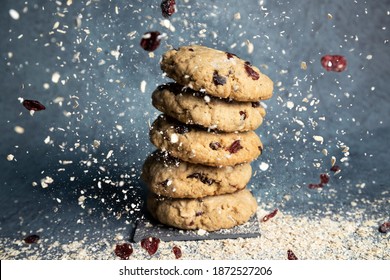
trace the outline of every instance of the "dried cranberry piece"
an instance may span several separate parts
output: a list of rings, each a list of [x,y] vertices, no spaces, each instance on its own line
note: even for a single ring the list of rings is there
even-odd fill
[[[116,255],[117,256],[121,259],[124,260],[128,260],[130,256],[133,252],[133,248],[132,248],[131,244],[127,243],[122,243],[124,244],[117,244],[114,251]]]
[[[390,232],[390,222],[386,222],[384,223],[378,228],[379,232],[384,233]]]
[[[194,49],[192,48],[188,48],[189,51],[194,52]]]
[[[330,178],[328,174],[324,173],[322,174],[320,174],[321,185],[322,184],[327,184],[329,182]]]
[[[263,149],[262,146],[258,146],[258,148],[261,154],[263,153]]]
[[[238,57],[236,55],[232,53],[226,52],[227,58],[229,59],[233,59],[231,58]]]
[[[218,73],[218,71],[214,71],[213,76],[213,81],[216,86],[221,85],[227,84],[226,83],[226,77],[220,76]]]
[[[257,108],[261,106],[260,102],[259,101],[257,102],[252,102],[252,106],[253,108]]]
[[[214,180],[209,178],[205,175],[202,173],[195,173],[188,175],[187,178],[193,178],[198,179],[204,184],[211,185],[216,181]]]
[[[171,15],[175,13],[175,0],[163,0],[161,4],[162,16],[166,18],[170,17]]]
[[[230,145],[231,146],[225,149],[230,152],[232,154],[237,152],[241,149],[243,148],[240,143],[240,140],[236,140]]]
[[[320,183],[321,184],[310,184],[309,183],[308,188],[311,189],[323,188],[324,185]]]
[[[203,215],[204,212],[202,211],[197,211],[195,214],[195,216],[199,216]]]
[[[276,209],[272,211],[272,212],[268,214],[263,217],[262,222],[265,222],[272,218],[277,214],[278,210],[277,207]]]
[[[179,134],[184,134],[189,132],[189,128],[187,126],[183,125],[176,125],[175,127],[175,131]]]
[[[240,111],[239,113],[241,117],[242,115],[242,117],[244,121],[247,117],[247,115],[245,111]]]
[[[34,234],[30,235],[24,238],[24,242],[28,244],[30,244],[37,243],[40,238],[38,235]]]
[[[160,239],[153,237],[149,237],[147,238],[143,238],[145,239],[141,240],[141,247],[145,249],[150,254],[148,255],[152,255],[156,253],[158,249],[158,246],[160,242]]]
[[[290,250],[287,250],[287,256],[288,260],[298,260],[298,259],[295,254],[294,254],[292,250],[288,249]]]
[[[252,68],[250,63],[249,62],[245,62],[244,66],[247,73],[253,80],[258,80],[260,76],[259,73],[258,73]]]
[[[347,61],[345,57],[340,55],[326,55],[321,58],[321,63],[324,69],[328,71],[341,72],[345,70],[347,66]]]
[[[161,39],[160,36],[161,35],[160,32],[156,31],[151,31],[153,32],[146,32],[142,37],[140,44],[143,49],[147,51],[153,51],[157,49],[159,47]]]
[[[178,259],[182,257],[182,252],[180,248],[181,247],[175,246],[172,248],[172,250],[174,254],[176,259]]]
[[[38,101],[34,100],[23,100],[23,102],[22,103],[25,108],[30,111],[38,111],[45,110],[46,108],[45,106]]]
[[[219,150],[217,149],[221,148],[221,144],[218,142],[211,142],[209,145],[209,147],[213,150]]]
[[[330,170],[331,171],[336,173],[341,171],[341,168],[337,165],[335,165],[331,167]]]

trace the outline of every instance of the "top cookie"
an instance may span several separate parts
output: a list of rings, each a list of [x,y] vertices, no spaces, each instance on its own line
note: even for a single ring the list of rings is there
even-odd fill
[[[261,73],[259,69],[248,62],[241,59],[233,54],[198,45],[182,46],[177,50],[173,49],[166,52],[163,56],[161,63],[161,68],[167,75],[181,85],[189,87],[197,91],[205,91],[209,94],[218,97],[232,99],[238,101],[256,101],[268,99],[272,97],[273,87],[273,82],[269,77]]]

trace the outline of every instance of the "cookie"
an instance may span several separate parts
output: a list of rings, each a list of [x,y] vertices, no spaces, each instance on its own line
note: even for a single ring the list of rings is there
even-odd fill
[[[182,229],[202,229],[208,231],[213,231],[221,229],[226,229],[246,223],[257,210],[257,204],[256,200],[248,189],[244,189],[234,193],[215,196],[209,196],[202,199],[176,199],[161,197],[151,194],[147,200],[147,207],[152,216],[157,220],[163,224]]]
[[[159,86],[152,94],[152,103],[155,108],[164,113],[186,124],[196,124],[208,128],[228,132],[256,130],[262,123],[266,112],[264,108],[257,102],[238,102],[212,97],[199,92],[194,91],[174,83]]]
[[[174,198],[199,198],[207,196],[219,195],[228,193],[232,193],[244,188],[251,178],[252,170],[250,163],[233,166],[220,167],[213,167],[190,163],[171,157],[165,152],[156,151],[147,158],[143,166],[141,177],[148,187],[150,191],[158,195]]]
[[[237,164],[250,162],[256,159],[262,153],[263,145],[258,135],[252,131],[236,133],[227,133],[208,131],[199,127],[186,125],[176,120],[165,115],[160,115],[154,122],[150,130],[150,141],[159,149],[167,152],[172,156],[191,163],[201,164],[211,166],[232,166]]]
[[[197,45],[190,45],[170,50],[163,54],[161,64],[161,69],[171,78],[181,85],[186,86],[196,91],[205,91],[206,93],[217,97],[231,99],[238,101],[256,101],[268,99],[272,97],[273,89],[273,83],[271,79],[254,66],[247,61],[241,59],[233,54]]]

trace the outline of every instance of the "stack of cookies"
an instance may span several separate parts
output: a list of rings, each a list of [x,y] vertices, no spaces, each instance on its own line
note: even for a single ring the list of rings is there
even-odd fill
[[[153,217],[163,224],[182,229],[202,229],[208,231],[231,228],[247,222],[256,211],[257,201],[246,187],[252,176],[251,162],[261,155],[264,146],[255,131],[262,123],[265,112],[259,101],[272,97],[273,82],[257,68],[233,54],[197,45],[190,45],[167,51],[163,56],[161,63],[161,69],[176,82],[160,86],[152,94],[153,105],[163,113],[154,122],[150,130],[150,140],[158,149],[145,160],[142,172],[142,178],[149,188],[150,194],[147,200],[147,207]]]

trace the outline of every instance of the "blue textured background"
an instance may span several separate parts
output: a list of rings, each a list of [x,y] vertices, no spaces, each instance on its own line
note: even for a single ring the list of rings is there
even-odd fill
[[[266,121],[257,131],[265,146],[264,154],[252,164],[255,172],[249,186],[262,204],[298,215],[333,212],[348,213],[353,201],[367,214],[388,217],[390,210],[389,204],[375,204],[380,199],[389,201],[389,154],[387,146],[390,133],[390,97],[388,88],[390,53],[389,49],[390,29],[389,1],[233,1],[177,1],[178,12],[170,19],[176,31],[169,30],[161,25],[160,1],[75,1],[68,7],[64,1],[19,1],[3,0],[0,12],[1,57],[0,72],[0,173],[0,236],[17,237],[36,232],[47,238],[66,240],[88,236],[91,240],[117,232],[128,233],[136,219],[143,215],[138,206],[133,213],[123,210],[132,204],[139,205],[145,188],[139,180],[140,169],[145,158],[154,149],[148,139],[148,124],[159,114],[151,105],[150,95],[156,86],[167,81],[159,67],[159,59],[169,45],[176,47],[192,43],[201,44],[234,53],[258,66],[275,81],[274,98],[265,102],[267,109]],[[164,31],[167,35],[152,59],[139,45],[142,34],[152,30]],[[342,54],[348,59],[348,69],[342,73],[326,72],[319,61],[324,54]],[[18,97],[38,100],[48,108],[44,111],[32,115],[19,103]],[[330,183],[320,192],[308,189],[308,183],[318,183],[320,172],[331,174]],[[330,171],[330,156],[335,156],[343,171],[335,177]],[[339,163],[342,156],[341,142],[351,148],[347,162]],[[40,180],[48,175],[55,180],[47,189],[40,188]],[[64,83],[51,83],[53,72],[59,72]],[[20,20],[13,20],[9,14],[10,8],[20,12]],[[78,205],[78,196],[86,195],[85,210]],[[247,53],[246,39],[254,44],[254,53]],[[263,172],[258,167],[261,162],[269,163],[269,169]],[[323,145],[313,140],[314,134],[324,137]],[[91,147],[94,139],[102,141],[98,150]],[[25,128],[24,134],[14,133],[15,125]],[[140,91],[140,82],[147,81],[145,94]],[[52,29],[56,21],[65,34]],[[81,26],[76,28],[75,21],[82,14]],[[62,106],[53,101],[58,97],[64,98]],[[7,154],[15,155],[15,161],[6,161]],[[307,71],[300,68],[301,61],[307,62]],[[295,103],[292,109],[286,108],[287,100]],[[43,142],[48,135],[53,142],[48,145]],[[111,50],[119,50],[120,56],[116,59]],[[61,165],[60,160],[73,161],[68,165]],[[111,158],[105,159],[109,150],[114,150]],[[328,157],[320,153],[325,147],[328,151]],[[297,118],[304,123],[304,127],[296,123]],[[43,87],[46,82],[51,86],[48,90]],[[233,19],[239,11],[241,19]],[[300,133],[298,141],[293,137]]]

